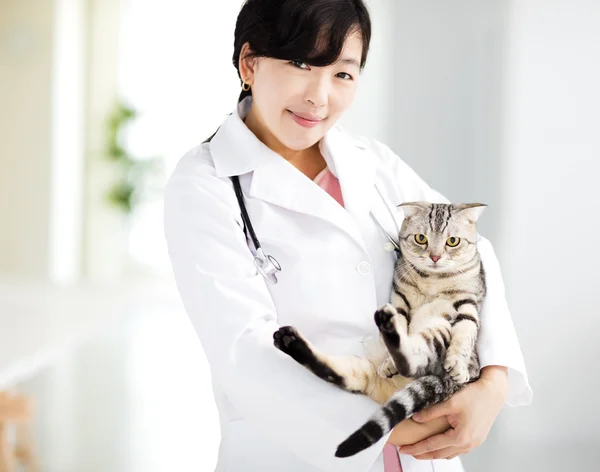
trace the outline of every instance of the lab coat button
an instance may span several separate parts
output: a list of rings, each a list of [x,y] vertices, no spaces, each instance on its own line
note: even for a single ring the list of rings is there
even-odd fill
[[[393,243],[389,242],[387,242],[386,244],[385,242],[384,248],[387,252],[391,252],[395,250],[395,247]]]
[[[370,272],[370,265],[367,261],[363,261],[359,263],[357,267],[357,270],[360,275],[368,275]]]

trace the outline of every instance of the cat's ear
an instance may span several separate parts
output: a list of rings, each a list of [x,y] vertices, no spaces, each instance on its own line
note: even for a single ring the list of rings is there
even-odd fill
[[[412,217],[420,212],[429,212],[431,209],[431,205],[426,202],[406,202],[401,204],[397,205],[397,207],[401,207],[403,209],[405,217],[406,218]]]
[[[456,217],[465,219],[468,223],[473,224],[477,222],[483,211],[487,206],[487,205],[479,203],[470,203],[468,204],[453,204],[452,206],[456,213]]]

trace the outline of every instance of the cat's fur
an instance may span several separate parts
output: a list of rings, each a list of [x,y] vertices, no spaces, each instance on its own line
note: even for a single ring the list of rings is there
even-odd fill
[[[274,345],[321,378],[351,392],[367,395],[383,405],[365,424],[339,445],[335,455],[339,457],[351,456],[377,442],[397,424],[425,407],[444,401],[466,384],[479,379],[480,367],[475,346],[479,330],[479,314],[486,292],[485,275],[476,245],[476,222],[486,205],[479,204],[435,204],[423,202],[402,203],[405,215],[399,236],[401,253],[396,263],[390,302],[376,311],[374,318],[380,333],[377,349],[371,349],[366,358],[357,356],[330,356],[319,351],[292,326],[284,326],[274,333]],[[447,243],[452,236],[461,240],[455,248]],[[416,235],[424,235],[427,239],[426,244],[418,244]]]

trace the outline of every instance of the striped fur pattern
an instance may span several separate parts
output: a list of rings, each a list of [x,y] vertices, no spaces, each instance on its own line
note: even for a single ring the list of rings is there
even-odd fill
[[[486,294],[485,273],[476,245],[476,223],[485,206],[481,204],[436,204],[424,202],[401,203],[405,216],[398,238],[402,252],[396,263],[390,302],[376,311],[374,318],[380,335],[364,356],[330,356],[320,351],[291,326],[282,327],[274,333],[274,345],[324,380],[351,392],[367,395],[382,405],[368,421],[339,445],[335,455],[339,457],[351,456],[373,445],[399,423],[425,407],[444,401],[465,385],[479,378],[480,368],[476,345],[480,325],[479,314]]]

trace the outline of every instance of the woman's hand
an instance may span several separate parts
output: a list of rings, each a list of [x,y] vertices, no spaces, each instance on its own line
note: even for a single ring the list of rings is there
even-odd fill
[[[444,433],[433,436],[411,445],[400,447],[400,453],[413,455],[417,459],[427,460],[444,458],[451,459],[459,455],[464,454],[481,445],[485,440],[505,401],[508,383],[507,378],[507,368],[502,366],[487,366],[482,371],[480,379],[468,385],[444,402],[425,409],[411,418],[420,423],[425,423],[445,416],[451,427]]]

